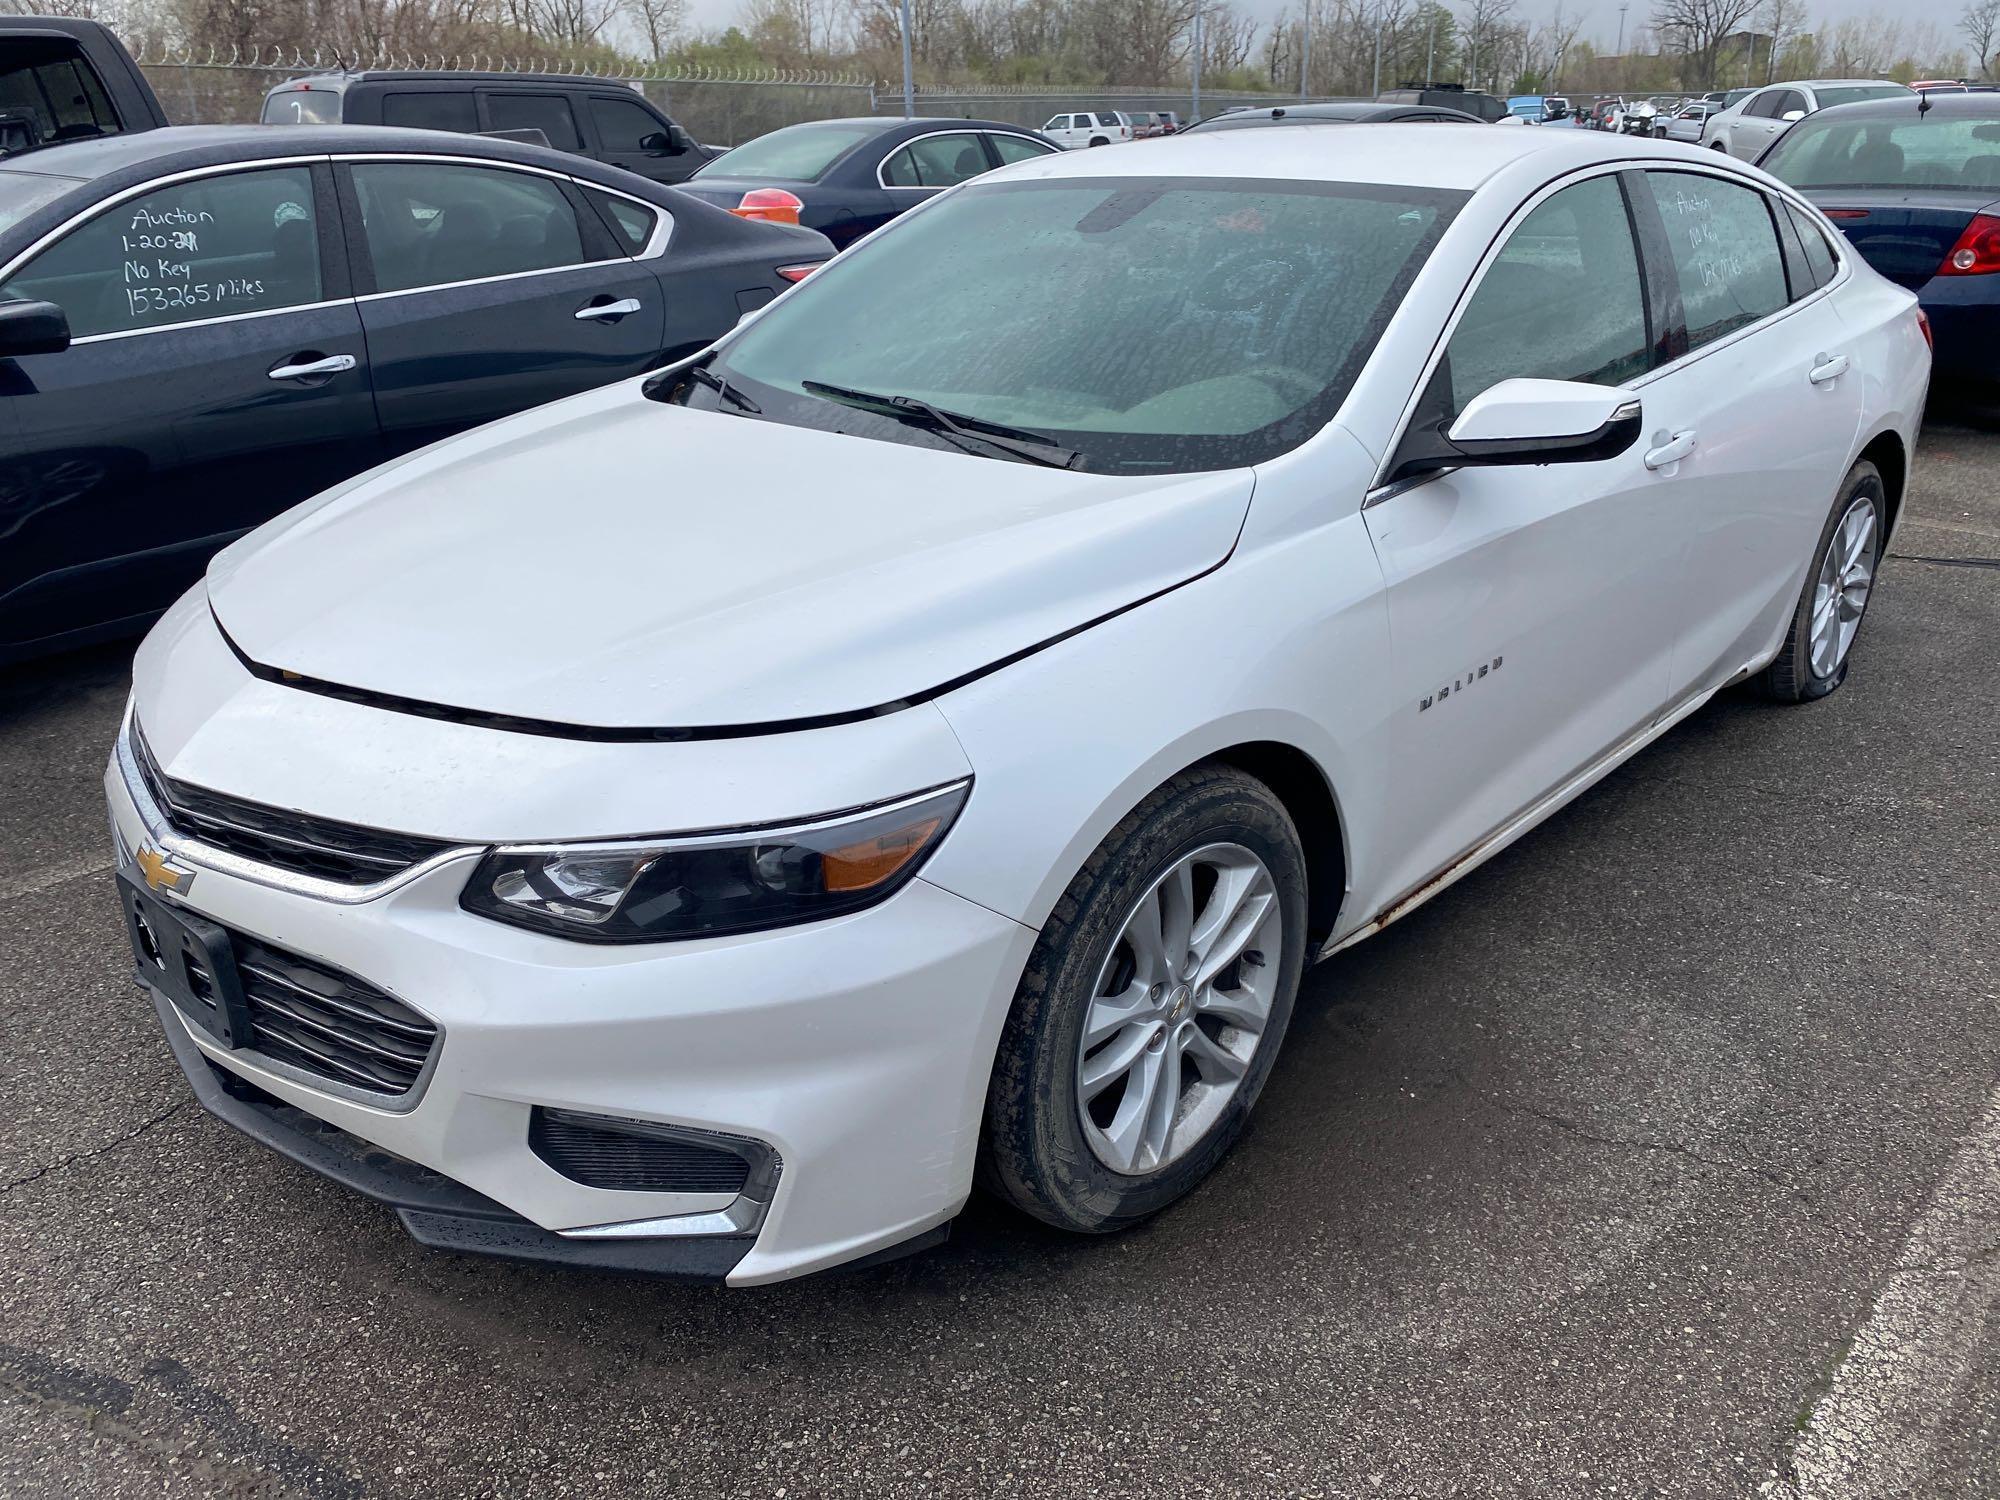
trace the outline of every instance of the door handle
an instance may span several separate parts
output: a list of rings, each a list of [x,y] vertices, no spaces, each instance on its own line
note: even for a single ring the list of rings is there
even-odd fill
[[[606,303],[587,305],[574,313],[575,320],[615,321],[622,317],[642,310],[642,304],[635,298],[626,298]]]
[[[356,368],[358,362],[355,356],[346,353],[331,356],[307,359],[302,356],[293,356],[299,363],[283,363],[272,368],[267,377],[274,380],[297,380],[329,376],[350,371]]]
[[[1845,355],[1829,355],[1822,353],[1816,357],[1816,362],[1809,372],[1809,380],[1816,385],[1829,383],[1848,371],[1850,365],[1849,357]]]
[[[1656,445],[1643,455],[1644,467],[1654,471],[1670,469],[1692,453],[1696,446],[1696,432],[1689,429],[1669,434],[1662,432],[1655,435]]]

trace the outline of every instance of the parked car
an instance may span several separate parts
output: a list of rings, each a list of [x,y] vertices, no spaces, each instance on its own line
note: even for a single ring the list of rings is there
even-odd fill
[[[0,663],[136,629],[190,585],[215,549],[294,503],[385,460],[467,427],[662,364],[701,347],[832,252],[818,233],[753,224],[587,159],[480,137],[349,127],[176,127],[45,147],[24,164],[0,163],[0,575]]]
[[[1339,123],[1412,123],[1435,122],[1483,124],[1476,116],[1460,111],[1432,107],[1355,101],[1314,104],[1291,104],[1262,109],[1249,109],[1210,118],[1188,127],[1182,134],[1207,134],[1258,127]]]
[[[656,182],[678,184],[721,151],[701,144],[636,90],[609,78],[574,75],[420,71],[362,71],[308,76],[279,85],[266,94],[261,117],[265,124],[309,125],[358,124],[468,133],[504,134],[617,167]]]
[[[848,245],[941,190],[1011,162],[1054,153],[1056,144],[1032,131],[995,121],[945,118],[840,118],[785,127],[750,141],[712,162],[681,188],[684,192],[744,215],[797,223],[821,231],[838,246]]]
[[[1758,164],[1805,195],[1839,228],[1860,257],[1884,277],[1916,294],[1935,334],[1937,372],[1958,381],[2000,382],[2000,97],[1975,94],[1930,94],[1923,110],[1900,98],[1834,106],[1807,117],[1768,149]]]
[[[1519,837],[1733,682],[1797,703],[1841,687],[1902,499],[1929,371],[1915,298],[1846,254],[1820,279],[1793,280],[1774,222],[1819,214],[1766,176],[1686,148],[1553,131],[1381,125],[1336,164],[1313,131],[1275,129],[1160,142],[1118,164],[1054,155],[962,187],[860,244],[693,361],[467,433],[290,514],[225,552],[144,645],[106,784],[132,954],[200,1102],[279,1150],[395,1205],[429,1245],[758,1284],[935,1242],[980,1179],[1031,1215],[1083,1234],[1129,1227],[1190,1191],[1231,1147],[1278,1058],[1305,964],[1380,930]]]
[[[1545,123],[1555,122],[1567,118],[1573,119],[1573,112],[1569,101],[1565,96],[1549,95],[1544,97]]]
[[[1698,100],[1683,105],[1673,116],[1665,121],[1662,133],[1665,138],[1695,145],[1700,145],[1708,119],[1723,107],[1718,101]]]
[[[1620,134],[1651,137],[1655,134],[1655,124],[1659,108],[1649,99],[1623,102],[1615,114],[1615,128]]]
[[[1507,106],[1495,96],[1476,90],[1467,90],[1462,84],[1423,83],[1407,83],[1379,94],[1377,102],[1424,106],[1454,110],[1472,115],[1489,124],[1509,118]]]
[[[1913,90],[1922,93],[1961,93],[1970,91],[1966,82],[1959,80],[1918,80],[1909,85]]]
[[[1517,96],[1507,99],[1506,104],[1508,115],[1527,124],[1542,125],[1546,118],[1546,106],[1543,96]]]
[[[1125,115],[1132,128],[1134,139],[1151,139],[1176,133],[1179,128],[1176,116],[1170,111],[1126,111]]]
[[[1114,144],[1133,139],[1133,129],[1129,118],[1121,112],[1097,110],[1054,115],[1039,133],[1065,150]]]
[[[160,128],[169,121],[141,70],[108,26],[93,20],[35,15],[0,15],[0,159],[61,142]]]
[[[1914,90],[1884,80],[1814,80],[1779,84],[1756,91],[1713,116],[1708,123],[1706,143],[1714,149],[1752,162],[1788,127],[1816,110],[1871,99],[1915,99]]]

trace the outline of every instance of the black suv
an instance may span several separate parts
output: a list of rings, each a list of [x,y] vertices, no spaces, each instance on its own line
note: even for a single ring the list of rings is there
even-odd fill
[[[366,71],[301,77],[269,91],[260,117],[265,124],[363,124],[502,135],[585,156],[661,183],[679,183],[721,151],[700,144],[636,90],[610,79],[568,75],[416,71]]]
[[[1482,91],[1466,89],[1461,83],[1407,82],[1378,95],[1378,102],[1446,108],[1473,115],[1489,124],[1507,118],[1508,110],[1504,101]]]
[[[35,15],[0,16],[0,156],[11,156],[46,145],[166,126],[167,120],[159,102],[134,61],[109,29],[96,21]]]

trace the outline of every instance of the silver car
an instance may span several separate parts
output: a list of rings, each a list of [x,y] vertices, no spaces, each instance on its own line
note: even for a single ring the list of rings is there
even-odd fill
[[[1915,100],[1916,92],[1902,85],[1882,80],[1848,79],[1840,80],[1813,80],[1779,84],[1761,89],[1711,118],[1706,135],[1707,145],[1745,160],[1755,160],[1768,145],[1793,123],[1818,109],[1870,99],[1906,95]]]
[[[1723,107],[1718,103],[1703,100],[1699,100],[1684,105],[1665,121],[1662,133],[1668,139],[1696,145],[1701,143],[1707,121]]]

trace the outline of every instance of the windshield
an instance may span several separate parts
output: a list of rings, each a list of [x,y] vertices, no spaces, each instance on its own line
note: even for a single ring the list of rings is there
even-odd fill
[[[738,147],[704,165],[692,177],[759,178],[776,180],[815,181],[850,148],[879,134],[883,128],[879,121],[812,123],[781,128]]]
[[[1915,92],[1901,85],[1885,84],[1844,87],[1818,88],[1814,91],[1819,108],[1823,109],[1868,100],[1904,96],[1915,99]]]
[[[79,185],[80,179],[16,172],[0,172],[0,232],[4,232],[23,220],[36,210]]]
[[[1967,190],[1991,197],[2000,196],[2000,119],[1942,118],[1936,113],[1919,117],[1913,109],[1908,118],[1858,120],[1812,114],[1781,138],[1761,164],[1780,179],[1800,189],[1897,187]]]
[[[711,369],[749,394],[767,418],[912,443],[937,444],[934,432],[807,393],[806,382],[916,398],[960,416],[1044,436],[1080,453],[1073,467],[1098,472],[1180,472],[1254,464],[1298,444],[1328,421],[1365,361],[1409,282],[1466,195],[1416,188],[1222,179],[1041,179],[962,187],[835,261],[724,345]],[[718,392],[684,384],[690,402],[721,404]]]
[[[273,92],[265,100],[260,122],[268,124],[341,124],[341,94],[332,90],[287,87]]]

